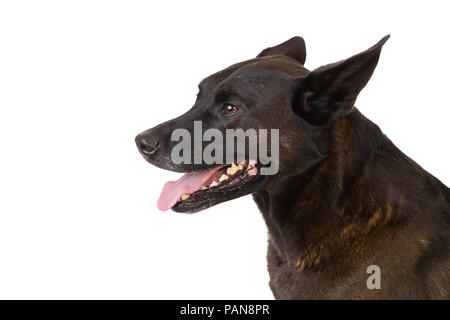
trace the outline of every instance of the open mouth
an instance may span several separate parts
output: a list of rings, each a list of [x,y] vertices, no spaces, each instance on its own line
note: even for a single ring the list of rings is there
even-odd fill
[[[248,194],[257,190],[262,177],[259,173],[259,169],[255,160],[247,160],[238,164],[224,165],[199,172],[184,174],[181,178],[176,181],[170,181],[165,184],[158,202],[158,208],[163,211],[170,209],[179,212],[196,212],[221,202],[229,200]]]

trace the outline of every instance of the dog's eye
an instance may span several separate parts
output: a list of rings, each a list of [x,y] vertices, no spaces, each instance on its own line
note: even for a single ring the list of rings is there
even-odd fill
[[[237,112],[238,110],[239,109],[235,106],[231,104],[225,104],[223,108],[223,113],[226,114],[232,114]]]

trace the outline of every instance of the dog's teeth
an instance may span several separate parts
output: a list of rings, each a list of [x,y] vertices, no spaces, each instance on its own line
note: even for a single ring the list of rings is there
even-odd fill
[[[203,185],[200,189],[201,190],[206,190],[207,188],[207,187]]]
[[[183,201],[189,198],[190,196],[190,195],[185,193],[185,195],[184,193],[181,197],[182,202]]]
[[[214,181],[209,185],[209,188],[218,186],[218,182]]]
[[[223,175],[219,178],[219,182],[221,182],[229,179],[228,175],[224,174],[221,174]]]
[[[232,163],[231,167],[229,167],[227,168],[227,172],[225,172],[229,175],[233,175],[238,171],[240,170],[238,166],[236,164]]]

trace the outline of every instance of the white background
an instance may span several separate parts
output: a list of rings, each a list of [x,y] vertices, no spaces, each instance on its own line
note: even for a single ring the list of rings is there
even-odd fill
[[[389,32],[392,36],[383,49],[377,70],[357,102],[358,109],[379,125],[398,147],[446,184],[450,184],[448,136],[449,100],[449,24],[447,2],[359,1],[256,1],[1,1],[0,7],[0,298],[199,298],[272,299],[266,268],[266,227],[250,195],[194,215],[184,215],[156,210],[156,201],[165,180],[178,178],[179,174],[163,171],[146,163],[138,153],[134,143],[135,134],[182,113],[192,106],[199,80],[233,63],[253,57],[266,47],[275,45],[295,35],[304,36],[307,47],[306,67],[310,69],[348,57],[368,48]]]

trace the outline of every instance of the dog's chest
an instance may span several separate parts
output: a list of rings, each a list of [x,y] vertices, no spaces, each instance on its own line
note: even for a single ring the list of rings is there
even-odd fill
[[[377,292],[369,292],[366,286],[367,274],[362,268],[356,268],[351,272],[346,272],[343,274],[338,270],[324,270],[323,272],[311,271],[301,265],[301,263],[288,262],[280,256],[274,246],[269,243],[267,257],[270,280],[270,287],[276,299],[348,299],[355,295],[363,297],[369,294],[368,298],[376,298]]]

